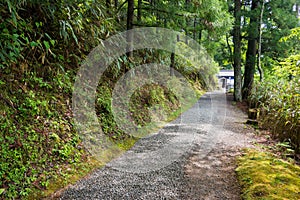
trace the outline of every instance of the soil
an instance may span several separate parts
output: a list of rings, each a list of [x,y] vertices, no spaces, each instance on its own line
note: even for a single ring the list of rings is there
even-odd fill
[[[255,134],[255,131],[252,127],[245,124],[247,119],[246,115],[247,107],[246,103],[241,103],[235,104],[232,94],[227,94],[227,108],[226,119],[224,125],[224,129],[230,131],[230,134],[224,135],[226,138],[220,138],[216,145],[209,154],[203,158],[200,158],[196,147],[191,154],[185,167],[185,171],[188,179],[187,183],[188,183],[190,190],[187,194],[185,194],[186,199],[203,199],[207,200],[218,199],[228,199],[235,200],[240,199],[240,194],[241,190],[235,172],[235,168],[237,167],[236,158],[242,154],[241,148],[254,148],[252,144],[257,138]]]

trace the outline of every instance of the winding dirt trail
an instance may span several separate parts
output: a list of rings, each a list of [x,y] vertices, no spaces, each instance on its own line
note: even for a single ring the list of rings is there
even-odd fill
[[[245,125],[246,118],[245,114],[232,105],[232,96],[227,96],[221,92],[212,92],[206,94],[190,109],[184,113],[177,119],[166,125],[159,131],[139,140],[131,149],[120,157],[112,161],[102,168],[96,171],[88,177],[67,188],[59,195],[58,199],[210,199],[240,199],[240,191],[234,170],[236,166],[235,161],[235,157],[241,154],[241,149],[245,147],[252,147],[252,143],[254,139],[253,129]]]

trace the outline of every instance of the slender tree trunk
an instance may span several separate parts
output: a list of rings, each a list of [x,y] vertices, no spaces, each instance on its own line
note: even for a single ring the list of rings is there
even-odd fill
[[[200,55],[201,51],[201,45],[202,35],[202,31],[200,28],[198,37],[199,43],[198,41],[199,45],[199,50],[198,51]]]
[[[243,94],[243,99],[247,99],[250,94],[251,91],[253,86],[255,70],[256,58],[257,48],[258,28],[259,23],[258,20],[258,16],[255,12],[258,7],[259,0],[252,0],[251,11],[250,24],[248,30],[248,46],[246,54],[246,58],[245,71],[244,77]]]
[[[120,20],[120,15],[118,14],[119,8],[119,0],[114,0],[114,7],[115,11],[114,12],[116,15],[116,20],[119,24]]]
[[[194,25],[193,29],[194,27],[193,34],[193,39],[196,40],[196,28],[197,22],[195,17],[194,19]]]
[[[185,43],[188,44],[188,31],[187,27],[188,26],[184,27],[185,37]],[[186,24],[188,24],[188,20],[186,17],[185,21],[186,19]]]
[[[133,24],[134,12],[134,0],[127,0],[128,4],[127,15],[127,30],[129,30],[133,28]]]
[[[176,53],[172,52],[170,58],[170,75],[173,76],[174,76],[175,62],[175,54]]]
[[[229,39],[230,35],[228,34],[226,34],[226,42],[227,46],[230,56],[230,62],[233,63],[233,57],[234,59],[233,54],[231,47],[229,43]]]
[[[263,70],[261,66],[261,54],[262,38],[262,26],[261,28],[263,21],[262,23],[263,17],[264,7],[265,3],[264,0],[262,0],[262,2],[260,14],[259,32],[258,51],[258,59],[257,61],[258,69],[260,76],[260,81],[263,81],[264,77]]]
[[[174,76],[175,74],[174,70],[175,68],[175,53],[176,43],[180,41],[180,35],[177,35],[175,42],[174,48],[172,53],[171,51],[170,60],[170,76]],[[171,42],[173,42],[172,40]],[[166,20],[165,21],[166,23]]]
[[[134,9],[134,0],[128,0],[127,18],[127,30],[129,30],[133,28]],[[132,53],[133,47],[132,45],[133,37],[132,33],[127,33],[127,53],[126,53],[129,58],[131,58],[133,55],[133,51]]]
[[[241,1],[239,0],[235,0],[235,5],[234,12],[235,22],[233,34],[234,50],[233,58],[234,74],[234,100],[239,102],[242,101],[242,85],[241,66]]]
[[[137,14],[137,19],[140,24],[141,16],[141,12],[142,0],[138,0]]]
[[[200,30],[199,33],[199,44],[201,44],[202,36],[202,30]]]
[[[185,39],[185,43],[188,44],[188,34],[189,36],[188,28],[190,20],[191,19],[187,17],[185,18],[186,24],[185,31],[186,35]],[[191,0],[186,0],[185,3],[185,7],[187,10],[190,2],[190,1]]]

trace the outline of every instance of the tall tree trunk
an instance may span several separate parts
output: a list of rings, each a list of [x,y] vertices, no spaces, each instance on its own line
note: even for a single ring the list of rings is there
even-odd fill
[[[175,68],[175,53],[176,43],[180,41],[180,35],[177,35],[176,40],[174,41],[175,43],[174,48],[172,53],[171,51],[170,60],[170,76],[174,76],[175,74],[174,70]],[[171,42],[173,42],[172,40]],[[166,23],[166,20],[165,21]]]
[[[186,34],[185,37],[185,44],[189,45],[188,44],[188,31],[189,30],[185,29]]]
[[[235,20],[233,35],[234,49],[233,61],[235,62],[233,64],[234,68],[234,100],[239,102],[242,101],[242,85],[241,66],[241,1],[239,0],[235,0],[234,14]]]
[[[252,0],[251,11],[250,22],[248,30],[248,46],[246,54],[245,74],[244,75],[243,95],[243,99],[247,99],[250,94],[251,91],[253,86],[255,70],[256,58],[257,47],[258,27],[259,24],[258,19],[258,15],[256,11],[257,11],[259,0]]]
[[[200,28],[199,33],[199,44],[201,44],[202,36],[202,30]]]
[[[134,0],[128,0],[127,3],[128,1],[127,18],[127,30],[129,30],[133,28],[134,9]],[[133,55],[133,51],[132,53],[133,48],[132,44],[133,38],[133,34],[131,33],[127,33],[127,53],[126,53],[129,58],[130,59]]]
[[[189,32],[188,28],[190,20],[190,18],[186,17],[185,19],[186,23],[186,27],[184,28],[186,36],[185,38],[185,42],[188,46],[188,37],[189,33],[188,30]],[[188,5],[189,6],[188,4],[190,3],[190,0],[186,0],[185,3],[185,8],[188,9]]]
[[[173,76],[174,76],[175,62],[175,54],[176,53],[172,52],[170,58],[170,75]]]
[[[193,39],[196,40],[196,24],[197,26],[196,16],[194,19],[194,24],[193,29],[194,27],[193,34]]]
[[[264,8],[265,3],[264,0],[261,0],[262,2],[260,14],[259,32],[258,49],[258,59],[257,61],[258,69],[260,76],[260,81],[263,81],[264,77],[263,70],[261,66],[261,54],[262,38],[262,24]]]
[[[202,31],[200,28],[198,38],[199,43],[198,41],[199,45],[199,50],[198,51],[200,55],[201,49],[201,45],[202,35]]]

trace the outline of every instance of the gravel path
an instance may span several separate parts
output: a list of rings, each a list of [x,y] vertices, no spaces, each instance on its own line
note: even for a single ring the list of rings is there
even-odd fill
[[[234,173],[235,165],[234,161],[236,156],[240,154],[240,149],[244,147],[250,147],[253,140],[252,129],[244,125],[246,117],[243,113],[233,106],[224,93],[218,92],[212,92],[204,95],[194,106],[172,122],[166,125],[156,133],[150,135],[138,141],[134,147],[120,157],[112,161],[102,168],[96,171],[86,178],[69,187],[61,193],[59,199],[175,199],[239,199],[240,190]]]

